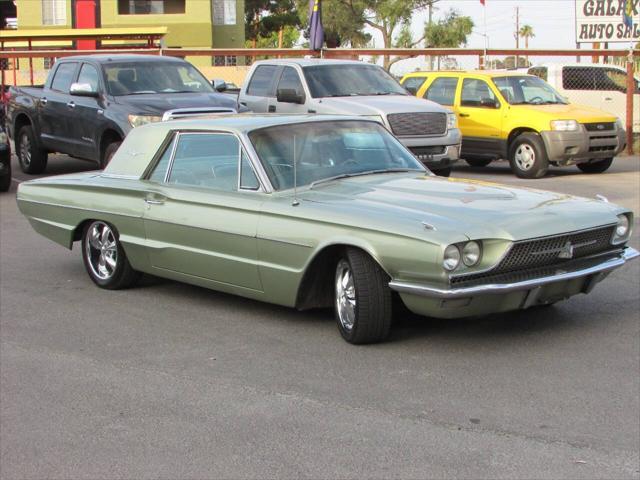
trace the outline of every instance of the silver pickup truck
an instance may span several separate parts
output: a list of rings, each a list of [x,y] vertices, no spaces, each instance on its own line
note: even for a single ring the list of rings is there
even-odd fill
[[[381,67],[356,61],[309,59],[281,59],[255,62],[238,96],[238,103],[256,113],[306,113],[359,115],[378,119],[420,160],[437,175],[449,176],[451,165],[459,159],[461,134],[458,128],[455,114],[435,103],[412,96]]]

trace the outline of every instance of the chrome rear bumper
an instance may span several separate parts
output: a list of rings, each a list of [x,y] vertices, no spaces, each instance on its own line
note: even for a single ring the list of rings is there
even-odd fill
[[[585,281],[583,288],[584,293],[588,293],[591,289],[611,271],[622,266],[628,261],[640,255],[638,251],[630,247],[626,247],[616,256],[593,260],[589,266],[572,267],[568,265],[566,268],[558,267],[555,274],[508,283],[491,283],[455,288],[444,288],[421,284],[396,281],[391,281],[388,287],[398,292],[432,298],[451,299],[513,292],[520,291],[532,290],[550,283],[566,281],[584,277]]]

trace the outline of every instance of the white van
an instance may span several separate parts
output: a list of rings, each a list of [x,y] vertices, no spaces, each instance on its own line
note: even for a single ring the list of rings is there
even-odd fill
[[[538,76],[549,83],[562,95],[568,98],[570,102],[595,107],[619,117],[626,127],[626,88],[627,74],[625,68],[617,65],[581,63],[573,64],[545,64],[529,68],[528,73]],[[640,79],[635,76],[633,132],[640,133]]]

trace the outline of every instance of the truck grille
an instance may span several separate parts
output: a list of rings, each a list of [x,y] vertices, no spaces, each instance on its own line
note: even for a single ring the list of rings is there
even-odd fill
[[[611,249],[611,240],[614,233],[615,225],[561,235],[522,241],[514,243],[509,251],[496,267],[488,271],[469,275],[462,275],[451,278],[451,284],[476,280],[505,273],[516,272],[540,267],[560,265],[565,262],[590,255],[601,253]],[[570,258],[560,256],[570,249],[572,250]]]
[[[585,127],[587,131],[591,131],[598,132],[603,131],[614,130],[615,128],[615,123],[611,122],[601,122],[597,123],[587,123],[583,124]]]
[[[447,115],[444,113],[426,113],[406,113],[390,114],[387,116],[392,132],[398,136],[414,136],[437,135],[445,134],[447,129]]]

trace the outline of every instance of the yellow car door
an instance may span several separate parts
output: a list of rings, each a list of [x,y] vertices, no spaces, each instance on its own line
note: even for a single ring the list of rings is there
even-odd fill
[[[463,136],[462,145],[462,155],[493,155],[506,156],[506,140],[501,138],[503,115],[507,106],[501,100],[498,94],[486,80],[481,78],[465,77],[458,91],[454,109],[458,115],[458,122]]]

